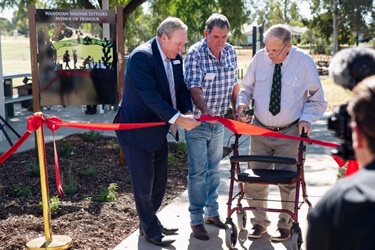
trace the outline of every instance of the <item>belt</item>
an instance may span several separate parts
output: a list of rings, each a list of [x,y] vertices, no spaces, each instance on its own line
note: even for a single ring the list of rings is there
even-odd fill
[[[258,118],[254,116],[254,119],[263,127],[269,130],[275,131],[279,131],[290,127],[298,123],[299,121],[299,119],[296,120],[289,124],[285,126],[278,127],[274,126],[270,126],[264,125],[264,124],[260,122]]]

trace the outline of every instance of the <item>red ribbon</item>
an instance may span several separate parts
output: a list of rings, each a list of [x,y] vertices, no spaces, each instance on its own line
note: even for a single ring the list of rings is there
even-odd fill
[[[0,157],[0,164],[1,164],[11,156],[26,140],[30,135],[31,133],[30,131],[26,131],[17,141],[16,143],[3,154]]]
[[[99,130],[122,130],[135,129],[146,128],[150,127],[166,125],[166,123],[162,122],[139,123],[115,124],[106,124],[86,123],[66,123],[62,122],[59,126],[64,127],[76,128],[80,129]]]
[[[204,115],[198,120],[203,121],[218,121],[222,123],[226,127],[233,132],[237,134],[255,135],[262,136],[266,136],[294,140],[303,141],[309,143],[336,148],[340,146],[340,144],[325,141],[321,141],[308,138],[297,137],[288,135],[281,134],[267,129],[249,124],[233,120],[219,117],[212,117],[208,115]],[[358,170],[358,164],[355,160],[345,161],[338,156],[333,155],[333,159],[338,163],[339,167],[343,167],[348,162],[348,166],[346,172],[346,176],[350,175],[354,173]]]
[[[43,123],[51,130],[53,137],[54,153],[55,171],[56,185],[59,197],[63,197],[63,191],[58,160],[58,155],[54,135],[54,131],[59,129],[61,126],[66,127],[85,129],[98,130],[112,130],[133,129],[150,127],[164,125],[166,124],[164,122],[146,123],[141,123],[119,124],[95,124],[73,123],[63,123],[59,117],[53,116],[49,118],[46,118],[38,116],[28,117],[28,130],[35,130],[39,128]]]
[[[348,164],[346,172],[346,176],[349,176],[353,174],[358,171],[359,168],[358,163],[356,160],[350,160],[349,159]]]
[[[7,152],[0,156],[0,165],[17,150],[30,135],[32,131],[34,131],[44,124],[50,129],[53,135],[56,182],[58,192],[60,197],[62,197],[63,193],[61,182],[57,150],[54,137],[54,131],[59,129],[61,127],[66,127],[82,129],[97,130],[121,130],[145,128],[165,125],[165,122],[139,123],[115,124],[106,124],[62,122],[61,119],[55,116],[49,117],[33,116],[28,118],[27,131]],[[330,142],[281,134],[264,128],[229,119],[218,117],[212,117],[208,115],[205,115],[200,117],[199,121],[217,121],[223,124],[227,128],[236,134],[240,134],[264,136],[274,137],[302,141],[309,143],[336,148],[340,145],[339,144]],[[352,174],[358,170],[358,163],[355,161],[348,161],[347,175]],[[333,155],[333,157],[340,167],[344,166],[347,163],[339,157]]]
[[[233,120],[219,117],[213,117],[205,115],[198,120],[203,121],[218,121],[222,123],[226,127],[233,132],[237,134],[255,135],[281,138],[293,140],[304,141],[308,143],[316,144],[331,147],[337,148],[341,144],[311,139],[281,134],[267,129],[249,124]]]

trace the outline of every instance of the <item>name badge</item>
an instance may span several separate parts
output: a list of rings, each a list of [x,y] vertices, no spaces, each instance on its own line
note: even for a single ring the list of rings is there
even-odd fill
[[[213,81],[215,78],[216,74],[214,73],[207,73],[205,76],[204,80],[211,81]]]
[[[182,63],[178,60],[172,60],[173,65],[177,65]]]

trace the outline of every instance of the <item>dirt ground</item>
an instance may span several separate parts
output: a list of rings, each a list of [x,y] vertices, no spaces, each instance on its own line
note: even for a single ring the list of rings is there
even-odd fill
[[[91,137],[85,134],[74,134],[56,142],[59,153],[59,161],[65,195],[60,201],[57,210],[51,203],[51,223],[52,235],[63,235],[70,236],[73,240],[73,245],[71,249],[110,249],[116,246],[131,233],[137,229],[138,221],[133,198],[129,175],[127,167],[119,165],[119,146],[116,138],[100,136]],[[11,250],[26,249],[26,243],[34,239],[44,236],[44,227],[42,211],[40,206],[41,198],[41,190],[39,170],[34,151],[30,151],[15,154],[0,166],[0,250]],[[169,203],[186,189],[187,181],[187,161],[185,143],[180,144],[169,142],[171,156],[167,191],[163,203],[163,207]],[[57,195],[53,155],[53,145],[49,142],[46,146],[49,188],[49,195],[51,199]],[[112,183],[117,184],[117,189],[114,193],[117,200],[110,202],[100,202],[105,197],[112,197],[102,191],[109,190]],[[230,149],[224,148],[225,154],[229,153]]]

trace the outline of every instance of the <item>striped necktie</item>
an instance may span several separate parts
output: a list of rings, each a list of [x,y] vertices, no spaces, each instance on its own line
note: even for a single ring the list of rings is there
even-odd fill
[[[170,59],[166,58],[165,60],[167,63],[166,72],[169,84],[170,91],[173,107],[173,108],[177,109],[176,99],[175,88],[174,80],[173,76],[173,72],[171,63]],[[178,137],[177,135],[178,125],[176,124],[171,124],[169,129],[172,134],[176,139],[176,141]]]
[[[166,72],[169,84],[170,92],[173,106],[176,110],[176,102],[175,87],[173,75],[173,72],[171,62],[168,58],[166,58],[167,66]]]
[[[274,116],[278,114],[280,112],[281,92],[281,69],[282,63],[278,64],[275,64],[275,68],[273,76],[272,86],[271,93],[270,97],[269,110]]]

